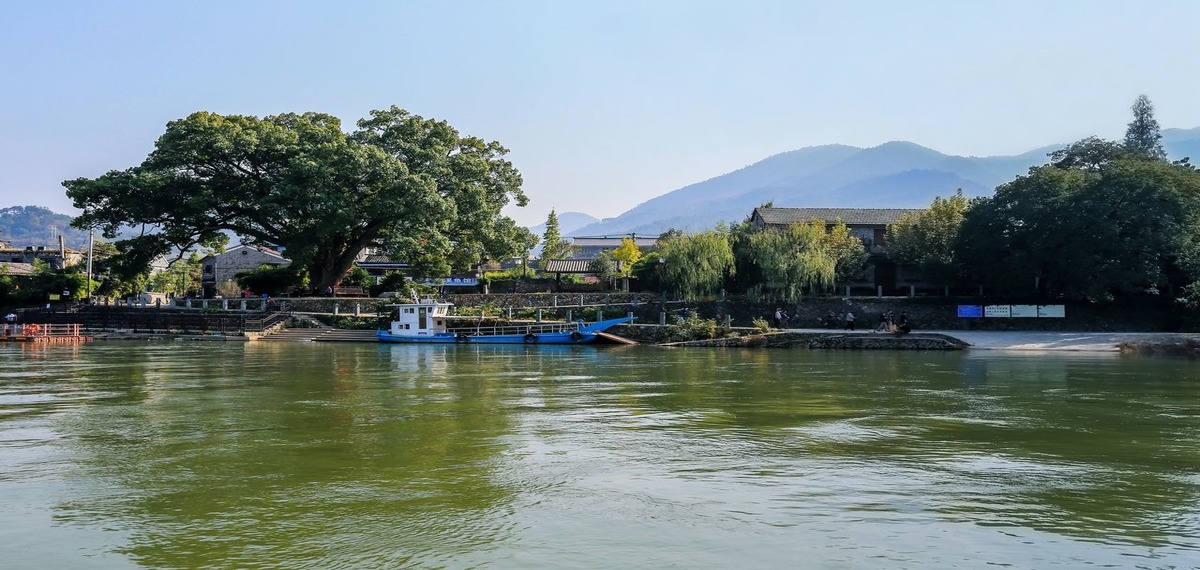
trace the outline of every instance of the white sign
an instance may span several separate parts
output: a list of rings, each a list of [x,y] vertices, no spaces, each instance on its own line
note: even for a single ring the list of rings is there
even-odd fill
[[[1010,305],[988,305],[984,307],[984,316],[990,318],[998,317],[1005,318],[1012,316],[1011,315]]]
[[[1034,318],[1039,317],[1038,306],[1034,305],[1011,305],[1011,317],[1018,318]]]
[[[1065,318],[1065,305],[1038,305],[1038,317]]]

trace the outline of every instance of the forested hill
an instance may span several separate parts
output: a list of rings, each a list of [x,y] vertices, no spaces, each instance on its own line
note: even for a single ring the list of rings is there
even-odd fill
[[[0,241],[7,243],[11,247],[41,246],[58,248],[58,235],[64,235],[67,248],[81,250],[87,247],[88,233],[70,227],[72,216],[56,213],[41,206],[15,206],[0,209]]]
[[[693,231],[711,228],[719,222],[740,222],[757,206],[770,202],[779,207],[858,207],[919,208],[928,206],[936,196],[948,196],[961,188],[968,197],[990,195],[997,186],[1048,160],[1047,154],[1065,145],[1053,145],[1010,156],[975,157],[948,155],[910,142],[895,141],[869,148],[838,145],[815,146],[778,154],[743,168],[655,197],[617,216],[578,229],[568,235],[595,235],[628,233],[657,234],[671,228]],[[1163,146],[1172,159],[1191,157],[1193,163],[1200,162],[1200,127],[1191,129],[1163,129]]]

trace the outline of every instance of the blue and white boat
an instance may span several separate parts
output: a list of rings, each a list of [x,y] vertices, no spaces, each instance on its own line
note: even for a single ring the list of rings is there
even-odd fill
[[[571,323],[565,322],[514,324],[491,326],[472,325],[462,318],[449,316],[449,308],[454,304],[430,299],[416,299],[415,302],[390,305],[397,308],[397,319],[390,322],[389,329],[376,331],[380,342],[406,343],[477,343],[500,344],[579,344],[593,342],[603,332],[613,326],[634,321],[634,317],[625,317],[590,323],[579,321]]]

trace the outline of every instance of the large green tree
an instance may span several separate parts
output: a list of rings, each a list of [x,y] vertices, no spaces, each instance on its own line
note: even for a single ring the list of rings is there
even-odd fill
[[[887,243],[889,256],[903,263],[917,266],[926,280],[937,285],[951,285],[960,279],[961,265],[956,256],[955,245],[970,203],[960,188],[956,193],[948,198],[936,197],[928,209],[904,215],[897,223],[889,226],[887,230]]]
[[[325,288],[341,279],[363,248],[374,247],[434,274],[471,265],[486,257],[513,256],[532,240],[530,233],[499,212],[509,202],[526,205],[519,174],[503,156],[508,152],[497,143],[463,136],[444,122],[425,119],[392,107],[359,122],[359,130],[347,135],[336,117],[318,113],[286,114],[262,118],[201,112],[170,123],[143,164],[93,179],[82,178],[64,182],[69,197],[83,213],[72,223],[79,228],[99,228],[110,238],[127,225],[140,229],[139,235],[117,246],[135,267],[160,254],[200,246],[221,247],[231,232],[245,243],[277,247],[308,273],[312,287]]]
[[[836,275],[836,261],[824,247],[825,225],[823,221],[815,220],[809,223],[796,223],[781,229],[769,228],[751,235],[749,242],[749,251],[755,263],[761,270],[765,280],[778,286],[784,293],[785,298],[797,299],[804,287],[827,287],[833,285]]]
[[[1197,253],[1200,249],[1200,174],[1190,166],[1129,153],[1118,143],[1087,139],[1053,155],[1053,163],[1031,169],[1028,174],[999,187],[993,197],[976,202],[965,215],[955,255],[979,282],[994,289],[1092,299],[1108,299],[1123,293],[1170,288],[1187,284],[1197,275]]]
[[[662,261],[662,273],[664,285],[687,298],[718,291],[728,274],[734,270],[734,261],[729,242],[727,228],[720,226],[715,229],[686,235],[673,229],[660,238],[658,256]]]

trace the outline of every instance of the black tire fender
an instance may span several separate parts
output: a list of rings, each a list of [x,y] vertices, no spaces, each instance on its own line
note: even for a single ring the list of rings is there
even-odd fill
[[[577,331],[573,331],[570,335],[571,340],[575,341],[579,341],[583,338],[583,334],[581,332]]]
[[[538,336],[532,333],[529,333],[524,336],[524,342],[529,344],[538,343]]]

